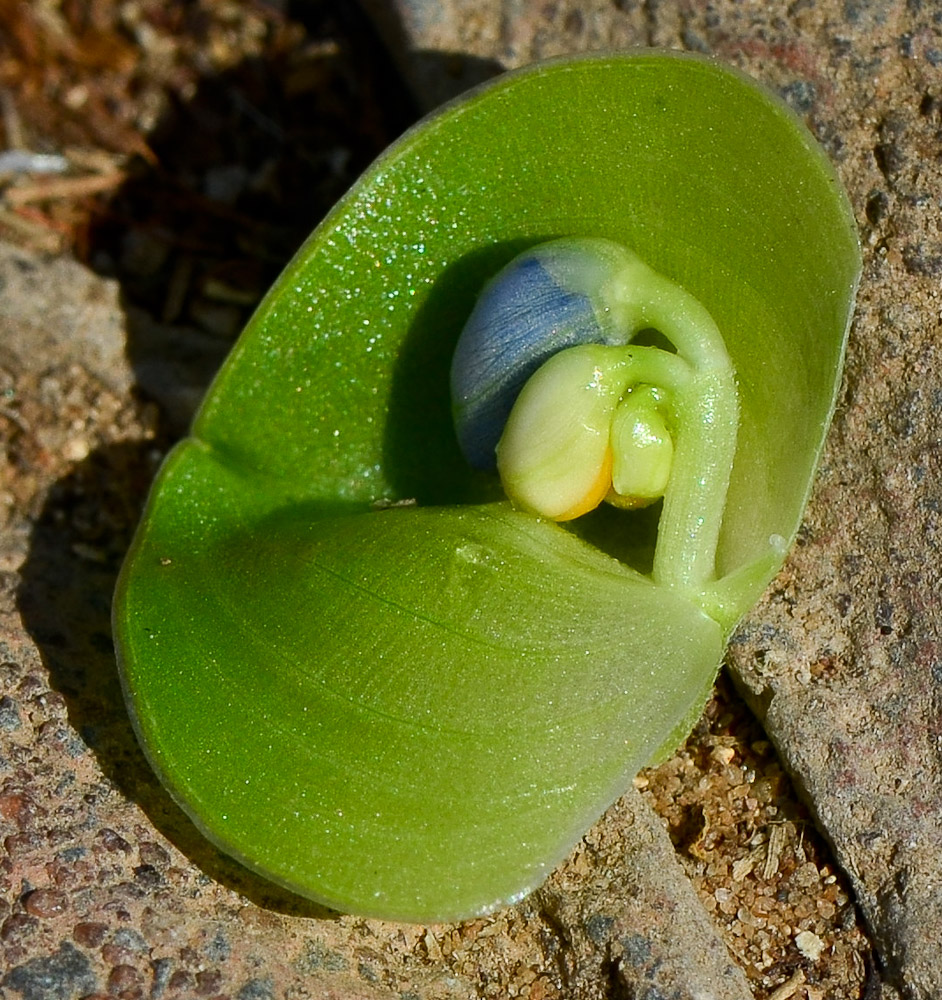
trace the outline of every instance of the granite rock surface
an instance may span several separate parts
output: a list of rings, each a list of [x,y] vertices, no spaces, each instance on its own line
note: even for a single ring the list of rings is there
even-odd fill
[[[155,407],[133,388],[143,385],[178,427],[186,423],[200,385],[171,354],[183,333],[151,330],[149,366],[126,362],[127,323],[116,287],[73,264],[1,249],[0,361],[8,463],[0,480],[0,921],[0,998],[194,996],[256,1000],[285,997],[527,997],[748,996],[748,988],[682,876],[663,828],[634,792],[614,806],[544,889],[517,907],[461,926],[409,927],[328,914],[262,883],[206,845],[154,779],[132,737],[115,672],[109,625],[110,591],[150,480],[169,442]],[[734,639],[729,667],[833,846],[874,938],[884,995],[926,1000],[942,994],[942,878],[936,849],[942,835],[942,674],[939,561],[942,272],[942,11],[920,0],[674,3],[663,0],[535,4],[511,0],[395,0],[376,14],[404,72],[427,107],[501,69],[565,52],[652,44],[697,50],[736,64],[777,90],[806,120],[836,163],[854,203],[865,249],[865,271],[836,420],[801,537],[785,569]],[[804,964],[796,972],[746,969],[750,982],[775,982],[775,997],[817,997],[814,971],[826,962],[811,937],[800,939]],[[866,971],[868,997],[879,989],[873,969]],[[199,366],[213,362],[197,344]]]

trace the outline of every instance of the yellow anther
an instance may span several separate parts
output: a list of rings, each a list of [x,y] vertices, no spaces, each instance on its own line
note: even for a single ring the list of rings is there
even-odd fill
[[[610,447],[606,452],[596,478],[583,498],[579,503],[555,517],[556,521],[565,521],[572,520],[595,509],[606,497],[611,492],[612,484],[612,452]]]

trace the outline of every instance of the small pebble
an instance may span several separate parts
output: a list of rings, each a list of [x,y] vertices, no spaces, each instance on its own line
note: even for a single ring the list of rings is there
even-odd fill
[[[139,850],[139,855],[142,863],[152,866],[159,869],[167,866],[170,862],[170,856],[166,849],[158,844],[151,842],[145,842],[140,845]]]
[[[110,971],[108,978],[108,989],[111,994],[121,994],[127,991],[132,990],[141,985],[141,976],[137,969],[128,965],[117,965]]]
[[[117,968],[123,966],[128,965],[134,961],[136,955],[131,950],[121,946],[113,942],[103,946],[101,952],[103,960],[109,965]]]
[[[113,853],[119,851],[126,854],[131,853],[131,846],[128,841],[109,828],[103,828],[99,834],[100,839],[106,850]]]
[[[79,922],[73,929],[73,938],[77,944],[90,948],[94,948],[100,946],[106,935],[109,927],[106,924],[95,922]]]
[[[820,938],[814,933],[810,931],[802,931],[795,936],[795,943],[800,953],[806,958],[811,961],[816,961],[820,958],[824,948],[824,944]]]
[[[179,968],[171,974],[168,983],[168,988],[172,991],[182,991],[192,989],[192,978],[188,972]]]
[[[30,797],[25,794],[17,792],[12,792],[0,797],[0,817],[14,823],[21,830],[31,825],[35,819],[42,811],[33,801]]]
[[[19,855],[25,854],[42,846],[44,842],[44,838],[36,831],[27,831],[16,834],[12,834],[5,838],[3,842],[5,848],[8,855],[12,857]]]
[[[33,933],[38,925],[38,920],[33,916],[21,913],[14,913],[7,918],[0,929],[0,940],[9,943],[18,943]]]
[[[53,917],[66,911],[69,902],[67,894],[60,890],[44,888],[32,891],[25,897],[24,904],[28,913],[36,917],[45,918]]]
[[[16,700],[8,696],[3,696],[0,700],[0,729],[8,731],[14,731],[20,727],[21,722],[18,704]]]
[[[196,976],[196,993],[205,996],[218,992],[222,981],[222,976],[219,971],[199,971]]]

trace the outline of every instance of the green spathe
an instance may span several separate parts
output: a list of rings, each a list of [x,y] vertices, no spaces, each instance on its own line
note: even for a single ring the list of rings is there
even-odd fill
[[[114,618],[123,683],[141,743],[171,793],[212,840],[252,868],[314,899],[357,913],[424,921],[469,916],[514,900],[540,882],[646,760],[679,732],[705,698],[729,630],[775,571],[797,529],[833,405],[860,263],[853,218],[829,163],[786,107],[740,75],[698,58],[646,52],[552,63],[507,76],[416,127],[374,165],[310,238],[256,313],[208,395],[192,431],[161,470],[119,583]],[[562,528],[512,510],[460,460],[450,421],[447,372],[455,340],[481,286],[524,246],[568,235],[614,239],[699,300],[717,323],[735,371],[740,404],[739,438],[709,594],[696,601],[651,580]],[[394,510],[373,509],[378,502],[417,501]]]

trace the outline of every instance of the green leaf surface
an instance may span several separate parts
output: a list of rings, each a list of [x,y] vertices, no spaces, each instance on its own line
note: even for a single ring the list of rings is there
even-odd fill
[[[725,635],[780,563],[781,542],[796,532],[834,400],[860,262],[853,220],[830,164],[784,105],[739,74],[698,58],[649,52],[554,62],[502,78],[414,128],[378,161],[313,234],[258,310],[211,389],[192,431],[162,468],[118,587],[114,619],[123,679],[140,740],[166,785],[210,838],[249,866],[315,899],[360,913],[424,921],[471,915],[516,898],[538,883],[701,701],[721,658]],[[645,549],[630,514],[606,511],[580,529],[587,540],[501,504],[496,483],[464,467],[449,418],[448,369],[455,342],[481,285],[522,248],[558,236],[600,236],[622,243],[701,300],[717,322],[736,370],[741,410],[739,441],[717,559],[726,610],[713,621],[686,597],[658,586],[612,556]],[[371,505],[411,501],[388,511]]]
[[[135,686],[136,724],[163,780],[197,817],[207,835],[268,875],[337,907],[378,915],[431,920],[482,912],[538,884],[655,750],[687,707],[690,687],[712,672],[723,648],[719,626],[703,614],[555,526],[497,504],[325,516],[303,505],[261,515],[251,483],[190,446],[171,460],[141,546],[156,559],[139,559],[123,593],[129,615],[123,648],[127,663],[152,665]]]

